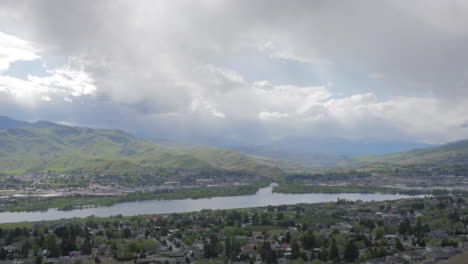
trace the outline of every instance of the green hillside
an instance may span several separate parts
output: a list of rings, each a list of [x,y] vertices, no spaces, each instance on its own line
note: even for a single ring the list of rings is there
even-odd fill
[[[4,129],[0,131],[0,172],[13,174],[29,172],[41,172],[51,170],[56,171],[79,170],[98,172],[132,172],[145,169],[158,168],[176,168],[197,169],[212,168],[234,170],[247,170],[263,176],[277,176],[282,174],[281,170],[268,164],[258,162],[249,156],[228,149],[200,146],[168,144],[162,144],[149,140],[137,138],[122,131],[111,129],[94,129],[82,127],[71,127],[44,121],[40,121],[24,127]]]
[[[428,164],[451,165],[459,165],[468,164],[468,139],[447,144],[441,146],[424,149],[417,149],[405,152],[383,155],[373,155],[354,157],[346,160],[339,163],[340,166],[347,167],[362,166],[372,164],[399,164],[403,165],[412,164]]]
[[[250,154],[257,158],[258,161],[265,162],[268,164],[274,164],[282,169],[286,171],[309,170],[318,170],[336,168],[338,163],[346,159],[346,156],[338,155],[317,153],[301,152],[290,152],[277,147],[264,145],[266,146],[235,146],[233,149],[242,153]]]

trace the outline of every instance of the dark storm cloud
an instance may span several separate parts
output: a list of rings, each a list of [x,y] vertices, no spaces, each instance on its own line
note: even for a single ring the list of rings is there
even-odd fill
[[[266,41],[277,41],[279,46],[290,47],[299,56],[311,60],[322,59],[337,64],[357,65],[397,82],[408,82],[426,87],[434,91],[464,92],[467,78],[468,34],[464,26],[468,23],[468,5],[463,1],[446,1],[442,4],[438,1],[295,1],[286,4],[282,1],[176,1],[169,3],[165,1],[41,1],[20,3],[21,18],[36,40],[66,55],[76,55],[85,54],[108,62],[123,63],[120,59],[139,70],[152,64],[171,60],[188,61],[193,59],[197,62],[209,61],[210,56],[218,51],[222,52],[243,41],[261,42]],[[166,51],[171,58],[160,58]]]
[[[73,103],[40,103],[35,109],[44,116],[84,123],[110,123],[140,132],[187,139],[194,137],[226,135],[231,138],[276,138],[299,134],[312,136],[329,135],[345,137],[401,137],[430,141],[444,141],[467,136],[467,131],[459,125],[465,121],[466,111],[463,106],[467,102],[468,58],[468,4],[462,1],[269,1],[88,1],[3,1],[0,15],[9,32],[30,41],[40,48],[43,59],[52,56],[74,57],[93,80],[96,91],[81,98],[73,98]],[[313,65],[321,83],[313,83],[309,87],[249,82],[243,79],[243,72],[234,72],[218,62],[226,55],[253,51],[270,55],[273,64],[278,59]],[[334,94],[328,84],[341,75],[340,68],[358,69],[395,87],[405,87],[386,92],[394,97],[382,101],[377,94]],[[72,117],[61,117],[50,113],[59,108]],[[44,88],[42,99],[56,101]],[[414,89],[420,97],[409,97],[406,89]],[[84,99],[90,108],[77,103]]]

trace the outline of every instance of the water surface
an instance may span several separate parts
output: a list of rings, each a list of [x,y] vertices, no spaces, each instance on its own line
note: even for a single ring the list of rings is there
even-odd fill
[[[274,184],[267,187],[259,189],[255,194],[251,195],[235,196],[217,197],[197,199],[155,200],[151,200],[121,203],[116,204],[108,207],[101,207],[81,209],[76,209],[68,211],[62,211],[55,209],[50,209],[46,211],[22,212],[4,212],[0,213],[0,223],[5,223],[29,221],[56,220],[66,218],[94,216],[103,217],[118,215],[130,216],[146,214],[163,214],[199,211],[203,209],[228,209],[254,207],[258,207],[272,205],[281,205],[303,203],[315,203],[336,201],[338,198],[350,200],[375,201],[391,200],[412,197],[408,195],[392,194],[379,194],[341,193],[337,194],[321,193],[299,194],[293,194],[273,193],[272,191]]]

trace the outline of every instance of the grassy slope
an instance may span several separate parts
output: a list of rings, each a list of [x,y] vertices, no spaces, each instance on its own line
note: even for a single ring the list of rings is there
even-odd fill
[[[346,157],[341,155],[300,152],[289,152],[274,146],[242,146],[240,147],[234,147],[234,149],[240,152],[252,155],[260,161],[270,164],[274,164],[284,170],[315,170],[335,168],[337,167],[337,163],[346,159]]]
[[[339,163],[340,166],[346,167],[366,165],[372,163],[385,163],[408,164],[420,164],[441,163],[454,164],[462,162],[468,162],[468,140],[464,140],[448,144],[441,146],[424,149],[417,149],[405,152],[383,155],[370,155],[351,158]]]
[[[79,127],[70,127],[47,122],[38,122],[26,127],[0,130],[0,172],[7,173],[22,173],[30,171],[37,172],[52,170],[57,171],[75,169],[81,169],[94,171],[131,172],[143,168],[165,167],[194,169],[195,168],[216,168],[258,171],[266,171],[270,173],[281,173],[279,169],[258,162],[246,155],[233,151],[219,148],[195,146],[159,144],[153,141],[137,138],[119,130],[105,129],[94,129]]]

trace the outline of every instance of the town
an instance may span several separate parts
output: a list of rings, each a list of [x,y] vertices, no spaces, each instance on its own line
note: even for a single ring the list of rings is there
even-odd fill
[[[325,263],[329,262],[354,263],[433,263],[466,255],[468,248],[468,204],[465,196],[438,196],[379,202],[365,202],[340,199],[330,203],[289,205],[231,210],[204,210],[200,212],[163,215],[150,215],[126,217],[120,216],[104,218],[93,217],[45,222],[6,224],[0,225],[0,262],[5,263],[233,263]]]
[[[183,169],[161,168],[150,173],[134,174],[123,173],[103,174],[87,174],[79,172],[58,173],[52,171],[44,173],[29,173],[14,175],[0,175],[0,211],[37,211],[52,208],[66,209],[105,206],[121,202],[129,201],[155,199],[169,199],[198,198],[220,196],[253,194],[261,187],[267,186],[271,179],[256,177],[245,171],[236,171],[205,169]]]

